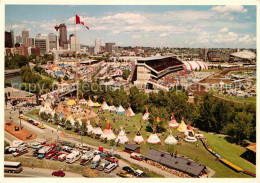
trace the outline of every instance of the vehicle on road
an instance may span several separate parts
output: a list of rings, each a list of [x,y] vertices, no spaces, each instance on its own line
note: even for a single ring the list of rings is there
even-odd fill
[[[22,167],[21,163],[19,162],[4,161],[4,172],[9,173],[19,173],[23,170]]]
[[[118,161],[118,159],[113,156],[109,154],[108,153],[105,157],[105,159],[113,163],[117,163]]]
[[[143,156],[141,154],[135,153],[131,153],[130,156],[130,158],[137,159],[135,160],[142,161],[143,160]]]
[[[116,163],[111,163],[111,164],[107,166],[104,170],[105,173],[110,173],[111,172],[118,167],[118,164]]]
[[[124,166],[122,169],[126,171],[126,172],[130,174],[134,174],[135,172],[132,168],[128,166]]]
[[[111,162],[105,162],[101,164],[98,168],[99,171],[103,171],[110,163]]]
[[[101,160],[101,159],[100,155],[96,155],[93,159],[90,166],[91,169],[95,169],[99,164]]]
[[[65,175],[65,173],[61,170],[57,170],[59,171],[54,171],[52,174],[52,176],[64,177]]]
[[[45,127],[42,123],[37,126],[41,129],[45,129]]]
[[[124,178],[132,178],[135,176],[131,174],[124,170],[121,170],[117,172],[116,175],[117,175]]]

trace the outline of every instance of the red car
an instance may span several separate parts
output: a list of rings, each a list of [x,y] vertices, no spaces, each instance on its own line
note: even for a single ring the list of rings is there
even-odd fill
[[[46,157],[44,158],[49,159],[58,153],[57,152],[57,151],[52,151],[48,153],[44,156]]]
[[[143,159],[143,158],[141,154],[135,153],[131,153],[130,158],[137,159],[135,160],[142,161]]]
[[[52,174],[52,176],[64,177],[65,175],[65,173],[61,170],[57,170],[59,171],[54,171]]]
[[[58,156],[62,155],[63,154],[65,153],[58,153],[54,156],[53,156],[52,160],[58,160]]]
[[[56,145],[57,144],[53,143],[51,144],[50,145],[51,150],[52,149],[56,147]]]
[[[115,158],[115,157],[111,155],[107,155],[106,154],[105,159],[113,163],[117,163],[118,161],[119,160]]]

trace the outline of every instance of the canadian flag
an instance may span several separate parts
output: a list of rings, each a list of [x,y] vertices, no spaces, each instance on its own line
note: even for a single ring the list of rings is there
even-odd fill
[[[88,29],[90,28],[83,23],[85,22],[80,21],[80,17],[76,14],[76,24],[81,24]]]

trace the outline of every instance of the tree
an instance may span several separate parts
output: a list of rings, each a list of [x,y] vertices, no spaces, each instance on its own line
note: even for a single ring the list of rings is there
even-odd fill
[[[61,82],[61,77],[58,77],[57,79],[60,84]]]
[[[237,113],[233,121],[233,123],[229,123],[226,127],[225,130],[227,134],[228,135],[238,144],[240,145],[244,139],[248,138],[253,129],[252,123],[253,117],[253,115],[245,112],[241,112]]]
[[[77,132],[80,126],[79,122],[76,120],[74,124],[75,131]]]
[[[87,126],[86,128],[86,123],[84,122],[83,121],[81,127],[80,125],[80,129],[82,132],[86,132]]]
[[[70,120],[66,120],[65,125],[66,129],[71,129],[71,124]]]
[[[66,81],[69,79],[67,75],[65,75],[63,79]]]
[[[122,76],[124,80],[127,80],[128,76],[129,78],[130,72],[129,70],[128,70],[124,70]]]

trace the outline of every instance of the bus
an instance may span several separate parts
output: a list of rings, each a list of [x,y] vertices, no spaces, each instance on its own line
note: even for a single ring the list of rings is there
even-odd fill
[[[22,166],[20,162],[16,162],[4,161],[4,172],[11,173],[19,173],[23,170],[22,167]]]

